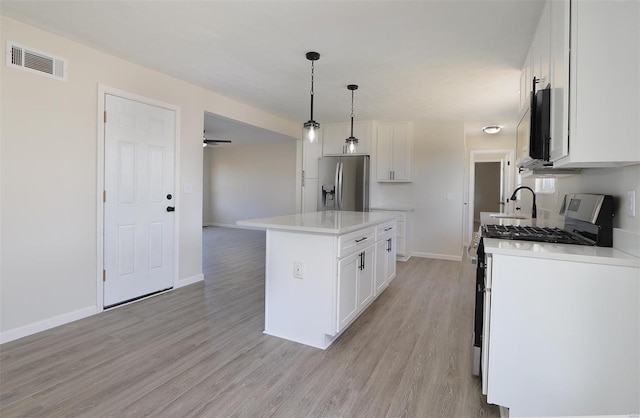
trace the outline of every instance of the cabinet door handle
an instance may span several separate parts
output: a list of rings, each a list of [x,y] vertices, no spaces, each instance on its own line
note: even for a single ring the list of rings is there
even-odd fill
[[[360,262],[358,267],[360,271],[364,269],[364,252],[362,252],[359,254]]]
[[[354,240],[356,241],[354,242],[359,243],[367,239],[369,237],[363,237],[359,239]]]
[[[365,268],[366,252],[362,252],[362,270],[366,269]]]
[[[391,239],[390,237],[387,241],[387,252],[391,252],[392,242],[391,244]]]

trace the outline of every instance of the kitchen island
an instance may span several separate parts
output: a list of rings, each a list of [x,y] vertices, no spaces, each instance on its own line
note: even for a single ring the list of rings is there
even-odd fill
[[[265,333],[325,350],[378,296],[395,276],[397,213],[375,212],[322,211],[268,218],[237,221],[238,225],[266,230],[265,297]]]

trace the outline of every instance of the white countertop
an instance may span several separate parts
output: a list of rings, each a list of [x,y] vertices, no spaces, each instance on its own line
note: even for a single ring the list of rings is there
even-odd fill
[[[323,211],[319,212],[312,212],[268,218],[244,220],[235,222],[240,225],[263,229],[282,230],[301,232],[307,232],[339,235],[360,229],[369,226],[378,224],[387,221],[394,220],[396,215],[388,213],[378,212],[331,211]]]
[[[482,238],[486,253],[559,260],[566,261],[634,267],[640,267],[640,259],[611,247],[604,247],[536,242],[515,240],[506,240],[487,238]],[[532,219],[526,215],[523,219],[503,218],[504,214],[498,214],[481,212],[481,224],[517,225],[526,226],[557,227],[563,228],[563,225],[558,225],[542,219]]]
[[[629,254],[610,247],[602,247],[578,245],[546,243],[512,240],[504,240],[487,238],[483,238],[484,247],[486,253],[508,255],[525,257],[551,259],[556,260],[632,267],[640,268],[640,259]]]

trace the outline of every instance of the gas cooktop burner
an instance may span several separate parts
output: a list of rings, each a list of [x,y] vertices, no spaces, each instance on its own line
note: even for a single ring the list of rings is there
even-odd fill
[[[564,230],[556,228],[524,226],[490,225],[482,225],[482,236],[488,238],[494,238],[512,240],[519,240],[552,243],[584,245],[594,245],[592,242],[573,235]]]

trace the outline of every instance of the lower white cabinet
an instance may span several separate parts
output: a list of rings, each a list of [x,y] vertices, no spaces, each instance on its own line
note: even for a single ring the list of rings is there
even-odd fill
[[[386,234],[376,241],[375,250],[376,254],[375,258],[376,262],[375,275],[375,294],[378,295],[386,288],[391,280],[395,277],[396,271],[396,239],[395,232],[391,234]]]
[[[346,327],[356,315],[359,309],[358,298],[358,282],[359,254],[355,254],[346,257],[339,262],[338,275],[338,332]]]
[[[374,246],[370,245],[362,250],[343,258],[339,261],[338,274],[338,331],[342,331],[357,315],[364,308],[373,301],[374,295]]]
[[[640,365],[640,297],[639,268],[604,264],[494,254],[487,258],[487,275],[483,340],[483,367],[485,378],[483,389],[489,403],[506,406],[511,416],[558,416],[631,415],[640,412],[640,380],[637,375]]]
[[[397,212],[397,217],[396,219],[397,223],[396,230],[393,245],[394,243],[394,252],[400,261],[407,261],[410,257],[411,253],[411,249],[410,245],[411,241],[411,221],[412,223],[411,212],[415,209],[411,208],[402,208],[402,209],[391,207],[377,206],[371,208],[371,212]]]

